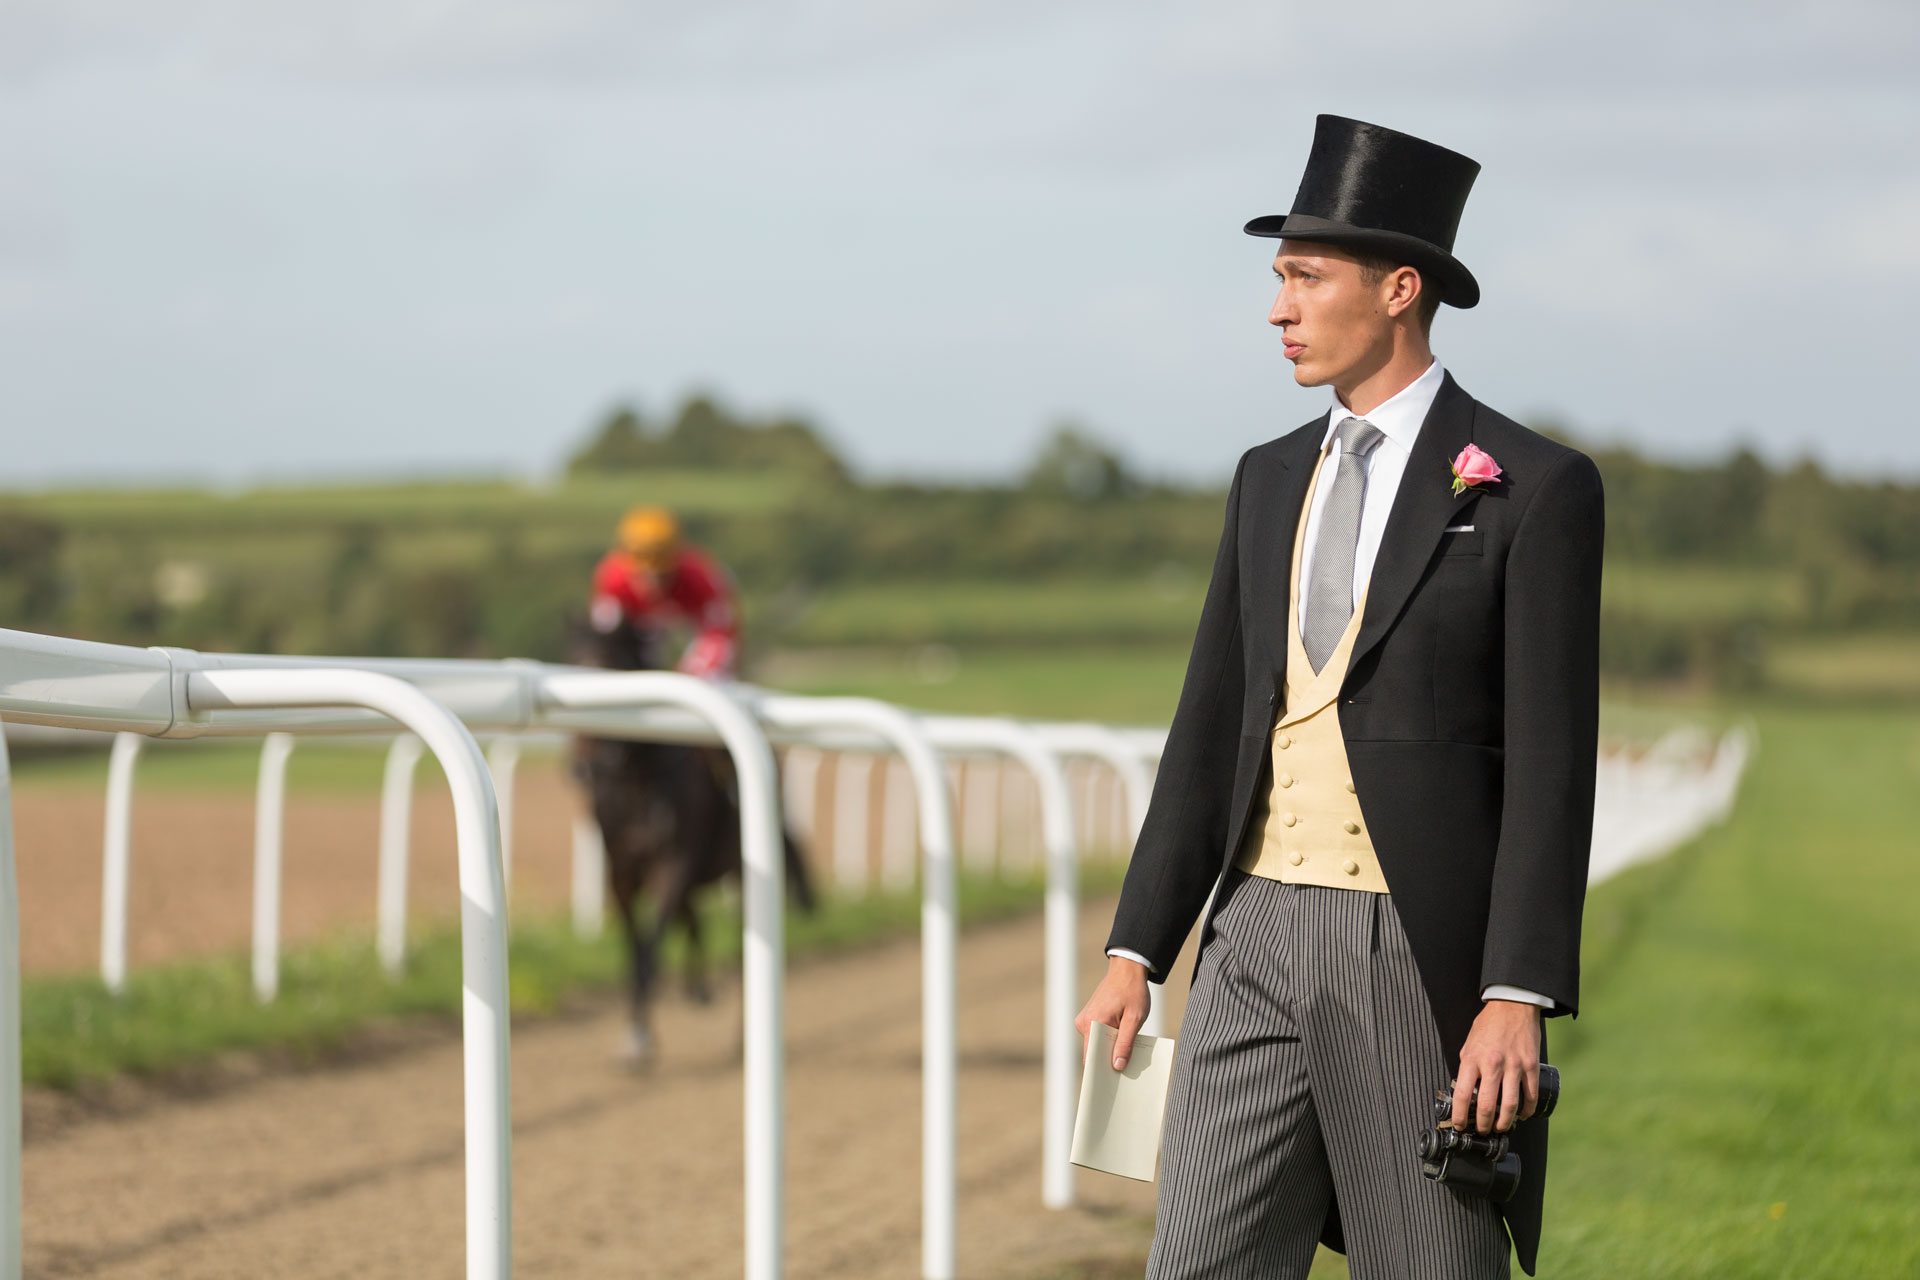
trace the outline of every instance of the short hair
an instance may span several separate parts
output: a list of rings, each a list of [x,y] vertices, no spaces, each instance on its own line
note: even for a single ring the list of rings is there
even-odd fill
[[[1354,256],[1360,268],[1364,282],[1370,285],[1379,283],[1387,273],[1401,266],[1411,266],[1419,273],[1422,286],[1417,302],[1417,315],[1423,334],[1429,333],[1433,319],[1443,301],[1441,288],[1433,273],[1392,255],[1355,252]]]

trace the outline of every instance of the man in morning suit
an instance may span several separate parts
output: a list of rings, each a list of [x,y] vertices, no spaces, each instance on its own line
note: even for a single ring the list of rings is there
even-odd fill
[[[1319,1241],[1346,1254],[1354,1280],[1481,1280],[1509,1275],[1510,1248],[1532,1276],[1540,1237],[1548,1120],[1535,1112],[1547,1017],[1574,1015],[1596,766],[1603,487],[1594,461],[1476,401],[1432,355],[1428,333],[1437,305],[1475,306],[1479,285],[1451,249],[1478,163],[1454,151],[1382,126],[1323,113],[1291,212],[1249,221],[1247,233],[1279,239],[1272,313],[1298,385],[1331,387],[1329,412],[1242,454],[1229,490],[1222,535],[1169,737],[1108,941],[1109,969],[1077,1020],[1117,1027],[1117,1069],[1202,908],[1200,946],[1167,1098],[1149,1279],[1304,1277]],[[1423,1176],[1414,1143],[1451,1076],[1454,1125],[1511,1132],[1524,1176],[1504,1203]]]

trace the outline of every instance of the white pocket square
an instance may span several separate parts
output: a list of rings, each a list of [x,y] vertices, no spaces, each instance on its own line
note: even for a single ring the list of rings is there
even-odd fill
[[[1461,532],[1472,531],[1475,526],[1471,524],[1466,525],[1452,526],[1446,527],[1442,532]]]

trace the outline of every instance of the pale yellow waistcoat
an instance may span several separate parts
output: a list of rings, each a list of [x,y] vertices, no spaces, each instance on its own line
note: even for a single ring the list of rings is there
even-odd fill
[[[1301,546],[1318,478],[1338,450],[1323,453],[1302,505],[1293,546],[1286,627],[1288,653],[1283,705],[1270,737],[1271,778],[1269,788],[1259,801],[1234,864],[1244,871],[1282,881],[1388,893],[1357,798],[1338,715],[1338,696],[1364,611],[1366,592],[1364,585],[1345,630],[1322,670],[1314,674],[1302,641],[1298,605]]]

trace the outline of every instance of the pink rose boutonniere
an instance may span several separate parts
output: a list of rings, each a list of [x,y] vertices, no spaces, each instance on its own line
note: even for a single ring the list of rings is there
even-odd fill
[[[1456,496],[1466,488],[1494,480],[1502,473],[1502,469],[1491,456],[1472,443],[1468,443],[1452,461],[1451,468],[1453,476],[1452,491]]]

